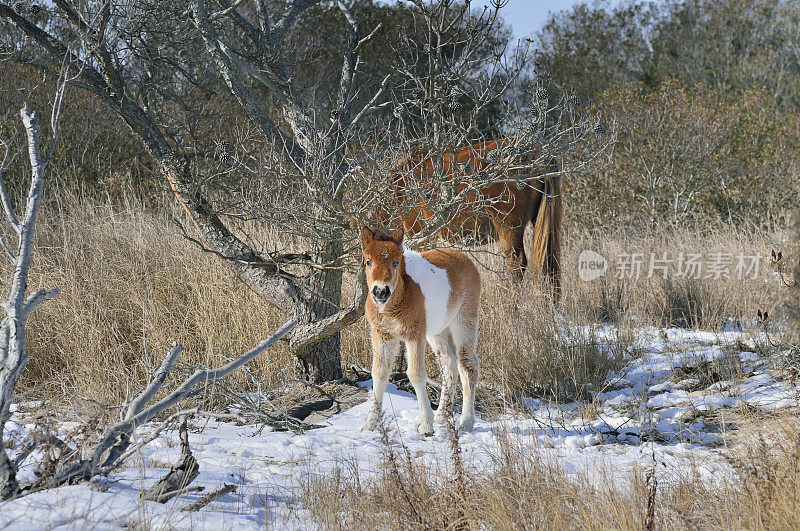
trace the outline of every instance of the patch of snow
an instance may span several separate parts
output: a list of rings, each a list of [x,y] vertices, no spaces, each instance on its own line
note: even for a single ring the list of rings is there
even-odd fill
[[[753,362],[759,360],[759,356],[754,352],[744,351],[746,352],[741,352],[740,351],[739,356],[742,361],[749,361]]]

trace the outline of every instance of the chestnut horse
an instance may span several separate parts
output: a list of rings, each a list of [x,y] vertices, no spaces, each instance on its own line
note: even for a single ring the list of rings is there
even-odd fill
[[[532,222],[531,260],[534,270],[534,281],[540,272],[552,281],[555,295],[559,292],[559,266],[560,242],[563,205],[560,189],[559,163],[554,157],[542,164],[532,163],[542,153],[534,148],[523,149],[514,145],[514,139],[507,138],[494,141],[483,142],[444,154],[438,169],[450,178],[469,180],[470,175],[492,170],[491,166],[507,168],[490,177],[492,182],[479,188],[478,193],[468,193],[465,204],[477,204],[476,211],[458,213],[438,235],[445,240],[461,237],[478,236],[477,240],[483,242],[493,234],[498,240],[509,271],[516,278],[521,278],[528,264],[523,238],[527,223]],[[407,234],[412,235],[420,231],[425,222],[436,215],[437,190],[427,190],[428,194],[424,199],[410,197],[408,189],[426,185],[437,170],[433,158],[424,147],[418,147],[396,165],[391,175],[392,187],[388,207],[395,208],[394,216],[387,213],[382,217],[392,226],[402,224]],[[493,157],[505,157],[504,164],[492,164]],[[459,193],[466,185],[458,184],[454,192]]]
[[[452,415],[455,387],[460,373],[464,403],[458,429],[471,430],[475,422],[474,412],[475,390],[480,375],[476,349],[481,284],[478,269],[465,254],[453,249],[436,249],[418,253],[402,247],[404,229],[399,228],[390,235],[376,233],[368,228],[362,228],[363,253],[369,294],[366,304],[366,314],[371,325],[373,393],[373,404],[362,430],[374,430],[381,417],[383,397],[389,376],[390,366],[398,354],[401,341],[405,343],[409,381],[413,386],[420,405],[418,432],[424,436],[433,434],[433,423],[442,424]],[[439,406],[434,417],[427,392],[428,375],[425,360],[426,339],[442,364],[443,382]]]

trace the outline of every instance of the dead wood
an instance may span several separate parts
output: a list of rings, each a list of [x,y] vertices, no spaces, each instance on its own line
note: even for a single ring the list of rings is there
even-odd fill
[[[222,488],[207,494],[198,500],[183,507],[181,510],[190,512],[199,510],[217,499],[229,493],[236,492],[238,486],[231,484],[225,484]]]
[[[169,472],[140,496],[144,500],[165,503],[176,496],[189,491],[187,488],[190,483],[196,479],[199,474],[199,466],[189,447],[187,423],[189,418],[185,416],[179,430],[182,451],[180,460],[171,468]]]

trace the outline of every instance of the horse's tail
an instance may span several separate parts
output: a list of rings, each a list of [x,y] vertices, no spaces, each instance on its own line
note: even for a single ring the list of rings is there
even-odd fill
[[[547,169],[548,175],[543,178],[543,188],[541,193],[533,188],[534,201],[539,200],[538,207],[531,210],[537,215],[530,220],[533,224],[531,266],[534,282],[541,274],[551,282],[554,296],[557,301],[560,294],[560,261],[563,202],[560,186],[560,167],[558,161],[554,159]]]

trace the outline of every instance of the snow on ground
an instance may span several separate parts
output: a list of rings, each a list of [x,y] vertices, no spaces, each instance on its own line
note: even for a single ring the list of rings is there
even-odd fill
[[[558,462],[567,474],[611,483],[624,489],[632,471],[659,462],[658,473],[667,481],[691,470],[712,482],[726,468],[715,447],[724,444],[725,423],[717,420],[724,412],[743,405],[767,411],[796,406],[798,386],[775,380],[770,361],[744,349],[748,343],[740,332],[713,333],[672,330],[645,329],[638,331],[636,353],[621,372],[611,376],[592,404],[549,404],[530,399],[519,399],[527,414],[508,414],[492,421],[479,419],[473,432],[460,435],[464,462],[477,469],[488,468],[505,432],[522,448]],[[227,529],[272,526],[280,528],[310,527],[302,506],[301,485],[310,474],[322,474],[356,462],[365,478],[379,467],[385,452],[378,433],[359,431],[369,409],[368,401],[331,418],[326,427],[298,434],[216,422],[196,423],[189,442],[200,467],[200,475],[193,485],[205,486],[205,492],[182,495],[165,504],[139,501],[139,496],[178,460],[180,451],[176,432],[162,434],[120,472],[110,476],[104,493],[84,485],[62,487],[0,504],[0,529],[52,528],[114,528],[139,525],[174,528]],[[421,438],[416,431],[417,403],[415,397],[390,385],[383,407],[392,442],[404,444],[414,459],[422,459],[431,471],[449,462],[450,436],[446,428],[438,427],[434,436]],[[179,508],[226,484],[237,484],[237,492],[224,496],[198,512],[186,513]],[[24,433],[27,428],[23,413],[16,413],[5,429]],[[34,463],[22,468],[21,475],[30,479]]]

